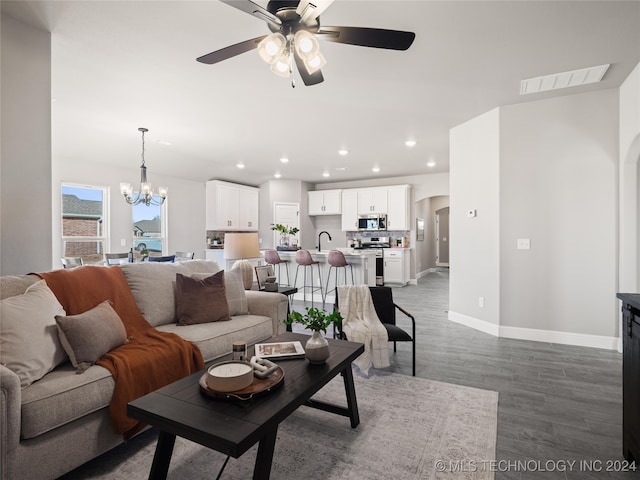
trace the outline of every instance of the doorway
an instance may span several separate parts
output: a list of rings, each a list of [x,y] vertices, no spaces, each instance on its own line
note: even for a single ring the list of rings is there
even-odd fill
[[[446,207],[435,211],[435,231],[436,253],[436,267],[449,267],[449,226],[450,208]]]

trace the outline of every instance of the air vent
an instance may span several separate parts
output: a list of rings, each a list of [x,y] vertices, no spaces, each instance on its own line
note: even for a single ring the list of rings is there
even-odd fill
[[[577,70],[559,73],[522,80],[521,85],[520,94],[522,95],[577,86],[600,82],[611,64],[606,64],[598,66]]]

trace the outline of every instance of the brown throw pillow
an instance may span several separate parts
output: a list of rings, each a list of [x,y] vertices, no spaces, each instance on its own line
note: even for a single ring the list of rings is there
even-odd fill
[[[224,271],[221,271],[204,279],[197,279],[180,274],[176,274],[176,314],[178,321],[178,325],[188,325],[211,322],[230,320],[229,309],[225,294]]]
[[[124,344],[127,338],[126,331],[121,319],[108,300],[101,303],[92,309],[78,315],[66,316],[57,315],[55,318],[61,343],[77,373],[82,373],[95,363],[101,357],[110,351]]]

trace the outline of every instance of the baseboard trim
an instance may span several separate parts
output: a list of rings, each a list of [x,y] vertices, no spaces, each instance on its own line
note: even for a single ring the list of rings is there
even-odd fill
[[[546,330],[506,326],[501,326],[456,312],[449,311],[448,318],[452,321],[498,337],[559,344],[578,346],[620,351],[619,347],[621,340],[617,337],[602,336],[596,335]]]
[[[437,273],[438,271],[438,267],[431,267],[433,268],[429,268],[418,273],[416,273],[416,280],[431,273]]]
[[[449,311],[448,316],[449,320],[475,329],[495,336],[499,336],[499,326],[490,322],[489,322],[465,315],[457,312]]]
[[[500,326],[500,337],[510,338],[560,344],[588,347],[611,350],[618,350],[619,338],[613,337],[569,332],[542,330],[518,327]]]

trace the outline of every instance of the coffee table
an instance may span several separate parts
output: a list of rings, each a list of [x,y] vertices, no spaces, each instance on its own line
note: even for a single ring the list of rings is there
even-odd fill
[[[166,479],[176,435],[185,438],[233,457],[238,458],[259,441],[253,476],[254,480],[269,480],[278,425],[300,406],[304,405],[348,417],[353,429],[360,423],[351,362],[365,351],[363,344],[328,338],[331,354],[324,365],[312,365],[305,359],[292,359],[276,361],[284,371],[284,383],[282,387],[259,398],[236,402],[214,399],[200,392],[199,381],[204,371],[186,377],[129,403],[127,407],[127,415],[139,421],[157,427],[160,431],[149,479]],[[317,401],[310,398],[338,374],[343,375],[347,407]],[[303,345],[310,336],[296,333],[286,332],[269,340],[276,342],[299,340]],[[230,359],[230,355],[213,361],[213,363]],[[247,354],[254,354],[252,346]]]

